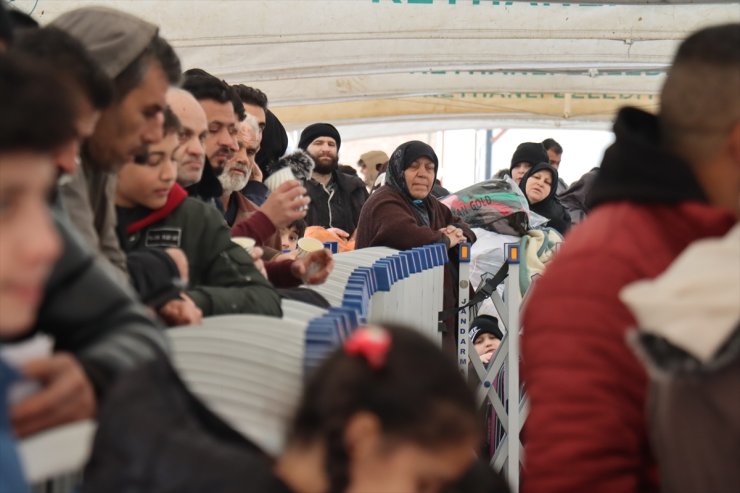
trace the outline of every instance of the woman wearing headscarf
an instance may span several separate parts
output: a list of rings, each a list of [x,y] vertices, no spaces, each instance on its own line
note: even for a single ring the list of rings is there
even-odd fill
[[[541,162],[532,167],[522,178],[519,186],[525,195],[532,211],[548,219],[548,225],[563,235],[571,228],[571,216],[556,197],[558,178],[558,172],[549,163]]]
[[[451,211],[431,194],[438,171],[438,157],[428,144],[418,141],[411,141],[403,144],[394,151],[389,161],[385,185],[375,191],[365,203],[360,214],[356,240],[356,248],[382,246],[403,250],[435,243],[443,243],[450,249],[465,241],[474,242],[476,237],[469,227],[459,218],[452,215]],[[457,265],[457,254],[451,254],[445,271],[444,302],[445,309],[456,306],[457,300],[456,279]],[[454,319],[445,322],[448,328],[447,345],[454,348]]]

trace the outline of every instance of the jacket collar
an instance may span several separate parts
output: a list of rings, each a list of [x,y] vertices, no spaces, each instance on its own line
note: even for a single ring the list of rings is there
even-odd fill
[[[591,207],[610,202],[621,201],[630,201],[640,203],[676,203],[686,201],[694,201],[707,202],[706,197],[687,163],[678,157],[664,150],[661,145],[659,121],[656,116],[635,108],[623,108],[619,113],[614,125],[616,141],[606,150],[599,173],[595,180],[592,192],[588,199]]]
[[[132,234],[160,221],[167,217],[188,198],[188,193],[179,184],[175,184],[169,194],[165,205],[161,208],[153,211],[145,217],[128,225],[127,230],[127,234]]]
[[[209,162],[206,160],[201,179],[199,182],[187,187],[186,190],[189,196],[206,201],[213,199],[221,200],[220,199],[223,193],[223,188],[219,180]]]

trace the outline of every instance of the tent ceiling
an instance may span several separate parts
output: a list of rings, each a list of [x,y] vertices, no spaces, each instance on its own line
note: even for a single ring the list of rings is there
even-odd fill
[[[249,0],[196,1],[136,0],[96,2],[75,0],[15,0],[15,5],[45,22],[76,6],[102,4],[128,11],[161,25],[163,35],[173,43],[187,68],[199,66],[233,83],[247,83],[267,92],[273,109],[290,128],[320,118],[340,122],[372,122],[405,119],[462,118],[489,113],[492,118],[549,120],[602,121],[612,118],[614,108],[631,99],[643,98],[638,104],[651,108],[675,48],[687,34],[703,26],[740,19],[740,3],[619,1],[608,4],[567,4],[478,0]]]

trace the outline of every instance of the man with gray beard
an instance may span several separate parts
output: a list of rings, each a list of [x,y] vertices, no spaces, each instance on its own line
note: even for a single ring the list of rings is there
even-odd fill
[[[245,188],[256,166],[255,157],[259,149],[259,123],[253,116],[247,115],[246,119],[238,125],[238,132],[237,136],[238,150],[231,159],[224,164],[222,173],[217,177],[222,187],[221,203],[227,224],[232,227],[232,236],[247,236],[256,240],[258,246],[268,247],[275,251],[268,251],[265,257],[270,258],[281,249],[279,229],[286,227],[294,221],[306,217],[305,207],[309,202],[306,191],[297,180],[291,180],[279,186],[267,199],[262,206],[258,206],[239,192]]]
[[[247,217],[257,210],[257,207],[239,193],[247,184],[252,174],[254,162],[254,157],[259,149],[259,129],[257,122],[253,116],[249,115],[239,126],[237,138],[238,150],[231,159],[225,163],[222,172],[218,175],[218,179],[223,189],[221,200],[225,217],[229,226],[233,226],[238,221]]]

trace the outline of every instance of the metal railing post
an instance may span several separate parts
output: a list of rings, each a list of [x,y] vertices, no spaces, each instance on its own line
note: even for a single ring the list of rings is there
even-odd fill
[[[458,311],[457,330],[458,335],[457,342],[457,348],[459,369],[467,381],[468,369],[470,346],[468,339],[469,317],[469,308],[464,308]],[[471,243],[461,243],[458,248],[459,271],[458,286],[459,290],[458,301],[458,307],[462,307],[469,303],[469,285],[470,259]]]

